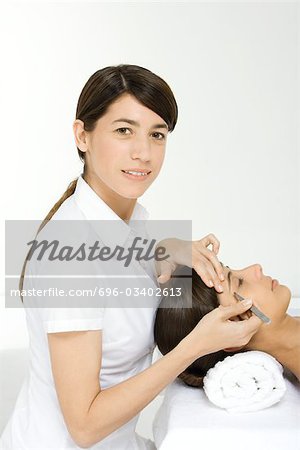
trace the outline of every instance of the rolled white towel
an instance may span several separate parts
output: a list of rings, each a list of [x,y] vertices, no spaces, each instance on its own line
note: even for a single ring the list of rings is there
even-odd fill
[[[260,351],[249,351],[229,356],[209,370],[204,378],[203,383],[204,390],[209,400],[216,405],[230,412],[249,412],[256,411],[267,408],[280,401],[286,390],[286,385],[283,375],[283,369],[281,365],[275,358],[268,354]]]

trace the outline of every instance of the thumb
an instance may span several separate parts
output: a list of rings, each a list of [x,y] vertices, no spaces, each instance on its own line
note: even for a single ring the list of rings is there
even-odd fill
[[[165,260],[166,261],[161,261],[160,272],[161,272],[157,280],[160,283],[166,283],[171,277],[173,271],[172,268],[171,264],[169,263]]]
[[[226,321],[227,320],[244,312],[248,310],[252,305],[252,300],[250,299],[246,299],[241,302],[229,306],[223,307],[223,317]]]

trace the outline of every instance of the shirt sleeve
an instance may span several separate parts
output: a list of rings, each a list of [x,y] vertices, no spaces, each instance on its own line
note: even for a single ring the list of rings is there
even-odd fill
[[[83,306],[84,301],[75,297],[63,297],[43,295],[34,297],[23,297],[25,307],[37,309],[45,333],[92,330],[101,330],[103,326],[103,320],[106,307],[98,303],[97,299],[88,301],[87,306]],[[38,278],[34,278],[25,276],[24,281],[24,288],[29,291],[39,291],[43,292],[44,288],[48,288],[47,279],[45,286],[44,279]],[[28,276],[35,273],[29,265],[26,272]]]
[[[74,331],[95,330],[102,330],[104,312],[105,308],[42,308],[40,312],[44,330],[47,333]]]

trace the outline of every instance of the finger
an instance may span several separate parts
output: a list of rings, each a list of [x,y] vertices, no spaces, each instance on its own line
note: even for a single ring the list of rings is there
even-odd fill
[[[170,280],[172,274],[174,269],[173,268],[171,264],[166,260],[162,261],[161,260],[161,264],[160,268],[161,272],[158,278],[157,279],[158,282],[162,284],[165,283]]]
[[[193,268],[194,268],[205,284],[209,287],[215,287],[215,288],[219,293],[223,292],[223,288],[218,277],[217,276],[211,265],[206,262],[201,261],[197,263],[199,264],[194,264]]]
[[[203,263],[206,262],[206,266],[208,267],[212,277],[214,281],[215,288],[219,291],[220,286],[222,293],[223,289],[220,283],[225,280],[225,278],[222,265],[214,253],[210,250],[203,247],[196,247],[197,252],[193,259],[199,260],[199,263]]]
[[[205,266],[206,268],[206,272],[207,272],[210,279],[213,283],[213,285],[216,291],[220,293],[221,293],[225,290],[224,289],[222,285],[222,282],[218,276],[212,265],[208,261]]]
[[[247,336],[248,340],[248,342],[251,338],[258,330],[262,324],[262,322],[259,318],[254,315],[253,315],[247,320],[243,321],[239,323],[241,325],[240,326],[244,327],[244,331]]]
[[[218,307],[221,309],[224,320],[228,320],[233,317],[241,314],[249,309],[252,305],[252,301],[248,299],[247,299],[243,301],[229,306],[224,307],[220,306]],[[249,322],[251,319],[247,320],[242,322]]]
[[[199,261],[198,264],[194,265],[193,266],[194,269],[205,284],[210,288],[214,286],[211,273],[203,266],[203,263],[200,265]]]
[[[220,247],[220,243],[217,239],[216,241],[212,243],[212,251],[217,255],[219,251]]]
[[[208,249],[204,248],[201,245],[200,247],[196,246],[196,250],[210,262],[219,279],[219,280],[224,281],[225,278],[223,268],[215,253]]]
[[[220,243],[219,241],[214,234],[210,233],[210,234],[206,236],[202,239],[200,240],[205,246],[206,247],[210,245],[211,243],[213,246],[213,248],[218,249],[219,249],[220,245]]]

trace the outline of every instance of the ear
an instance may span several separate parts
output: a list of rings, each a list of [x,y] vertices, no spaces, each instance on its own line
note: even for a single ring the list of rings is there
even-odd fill
[[[73,129],[76,145],[82,152],[86,152],[87,150],[87,143],[86,136],[87,138],[86,132],[84,129],[84,122],[79,119],[76,119],[73,123]]]
[[[241,346],[239,347],[235,347],[223,349],[223,351],[228,352],[237,352],[243,349],[244,347],[245,349],[245,346]]]

